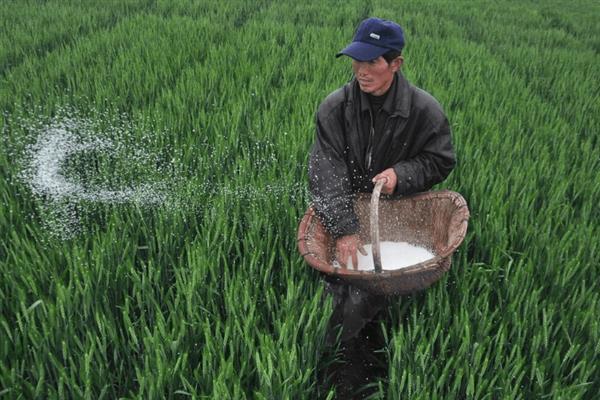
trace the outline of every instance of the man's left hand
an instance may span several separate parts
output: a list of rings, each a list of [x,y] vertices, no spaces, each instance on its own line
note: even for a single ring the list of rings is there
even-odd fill
[[[397,177],[395,172],[393,168],[389,168],[378,174],[372,179],[373,183],[376,183],[378,180],[383,179],[386,181],[382,188],[381,192],[385,194],[392,194],[395,190],[397,182]]]

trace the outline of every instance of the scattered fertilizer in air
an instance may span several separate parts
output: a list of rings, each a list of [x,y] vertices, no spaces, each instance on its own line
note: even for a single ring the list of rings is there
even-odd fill
[[[80,219],[104,206],[134,204],[141,207],[165,206],[168,202],[167,189],[167,176],[157,166],[157,157],[128,143],[129,127],[123,125],[105,126],[102,130],[89,120],[63,117],[54,119],[48,123],[33,122],[28,128],[34,139],[25,149],[21,179],[30,189],[33,195],[39,200],[37,204],[42,223],[52,235],[66,240],[81,232]]]
[[[394,270],[404,268],[426,261],[435,257],[430,251],[424,248],[404,242],[398,242],[384,241],[380,243],[382,267],[385,270]],[[374,270],[374,266],[371,243],[363,246],[368,255],[365,256],[358,252],[358,270],[365,271]],[[348,268],[353,269],[353,264],[350,258],[347,264]]]
[[[77,181],[77,177],[67,177],[63,172],[64,165],[68,158],[78,153],[92,152],[110,152],[114,146],[111,140],[101,138],[84,141],[80,140],[61,125],[51,127],[40,135],[37,142],[31,147],[30,186],[34,194],[48,196],[50,200],[54,201],[66,199],[106,203],[117,203],[134,202],[140,204],[156,204],[164,202],[165,196],[161,191],[160,184],[141,184],[133,187],[117,189],[99,185],[85,186]]]
[[[169,134],[148,133],[140,134],[140,130],[124,117],[108,118],[103,115],[93,118],[80,117],[75,110],[67,110],[53,119],[45,120],[34,117],[30,119],[16,119],[12,121],[20,136],[27,144],[18,152],[21,166],[20,181],[28,187],[35,198],[39,218],[51,235],[63,239],[69,239],[83,232],[85,223],[103,223],[102,214],[111,207],[125,207],[133,205],[146,209],[159,208],[171,211],[188,210],[211,207],[214,201],[258,203],[284,197],[292,201],[308,199],[307,189],[302,182],[292,184],[257,180],[258,183],[237,184],[234,180],[222,183],[220,179],[239,175],[240,171],[218,174],[214,167],[222,165],[224,159],[236,160],[237,169],[251,163],[252,171],[269,173],[273,166],[279,164],[274,143],[262,140],[249,144],[245,151],[232,153],[227,149],[217,149],[205,144],[193,149],[175,149],[157,140]],[[195,168],[190,168],[188,162],[182,163],[183,159],[199,161]]]

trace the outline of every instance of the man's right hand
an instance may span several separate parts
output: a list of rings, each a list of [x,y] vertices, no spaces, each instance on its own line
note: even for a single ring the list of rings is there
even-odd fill
[[[366,256],[367,254],[362,245],[359,237],[357,234],[351,235],[343,236],[337,239],[336,244],[336,258],[343,268],[347,268],[346,264],[351,257],[353,268],[358,270],[358,260],[357,251]]]

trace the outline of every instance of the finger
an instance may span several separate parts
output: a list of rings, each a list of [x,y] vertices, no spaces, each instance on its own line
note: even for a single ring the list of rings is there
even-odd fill
[[[338,263],[345,269],[349,267],[346,265],[348,260],[348,254],[344,251],[342,251],[338,253]]]
[[[365,246],[360,245],[358,248],[358,249],[363,256],[367,256],[367,253],[364,247]]]
[[[394,192],[395,186],[394,180],[390,177],[386,177],[386,182],[384,186],[385,190],[386,190],[386,194],[390,194]]]
[[[352,255],[352,259],[353,269],[357,270],[358,268],[358,258],[357,253],[355,250]]]
[[[382,173],[374,177],[372,180],[373,183],[376,183],[381,180],[384,180],[384,188],[390,180],[387,176]]]
[[[381,187],[381,193],[386,194],[388,193],[388,187],[387,183],[383,183],[385,184]]]

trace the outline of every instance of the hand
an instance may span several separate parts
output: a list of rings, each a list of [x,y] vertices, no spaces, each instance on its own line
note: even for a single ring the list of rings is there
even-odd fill
[[[397,177],[395,172],[393,168],[389,168],[376,175],[372,180],[373,184],[374,183],[381,179],[385,179],[386,181],[381,190],[382,194],[392,194],[395,190],[397,182]]]
[[[339,237],[336,242],[336,255],[337,261],[341,264],[342,268],[347,268],[346,264],[349,258],[351,258],[353,267],[354,269],[358,269],[358,262],[357,249],[362,254],[366,256],[367,254],[362,245],[359,236],[356,234]]]

